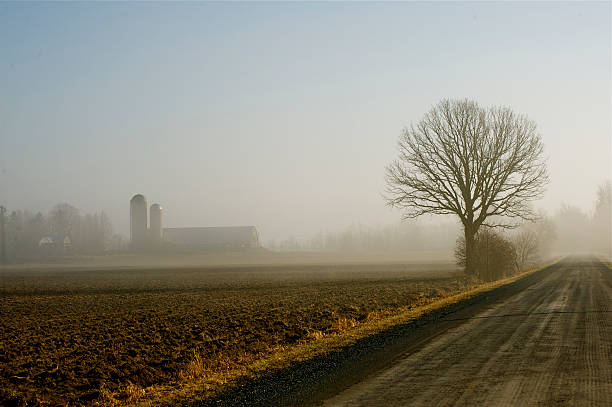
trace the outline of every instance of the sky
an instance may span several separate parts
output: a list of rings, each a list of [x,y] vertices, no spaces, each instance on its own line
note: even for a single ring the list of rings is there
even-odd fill
[[[354,223],[377,225],[400,222],[401,212],[384,205],[385,167],[397,156],[397,140],[402,128],[416,122],[442,98],[470,98],[484,106],[505,105],[534,119],[544,140],[551,179],[546,195],[534,205],[552,214],[564,203],[592,210],[597,185],[610,178],[611,132],[611,3],[586,3],[183,3],[179,2],[105,3],[1,3],[0,8],[0,203],[9,208],[47,212],[57,202],[68,202],[84,212],[106,211],[116,231],[129,235],[129,198],[138,192],[164,207],[164,227],[256,225],[264,242],[290,237],[307,238],[320,231],[338,231]]]

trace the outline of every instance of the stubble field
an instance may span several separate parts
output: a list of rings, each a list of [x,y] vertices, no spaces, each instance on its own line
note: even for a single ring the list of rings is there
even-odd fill
[[[134,399],[149,386],[176,383],[198,374],[192,370],[218,371],[254,361],[275,351],[341,331],[379,315],[389,314],[402,307],[415,306],[465,289],[468,284],[452,263],[405,263],[399,264],[280,265],[215,267],[167,269],[132,269],[72,271],[17,271],[0,273],[0,405],[83,405],[120,403]]]

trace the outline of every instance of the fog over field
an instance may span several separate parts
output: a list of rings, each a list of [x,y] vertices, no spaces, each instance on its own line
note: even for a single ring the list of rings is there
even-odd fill
[[[68,202],[84,213],[107,212],[115,231],[129,238],[129,199],[138,192],[164,207],[164,227],[256,225],[263,245],[278,246],[288,241],[310,242],[322,234],[340,234],[350,228],[388,228],[398,224],[402,212],[385,206],[384,169],[397,154],[397,140],[402,128],[417,121],[442,98],[470,98],[485,106],[505,105],[535,121],[543,138],[551,181],[543,198],[534,205],[554,218],[564,204],[593,214],[598,186],[610,178],[610,3],[596,3],[308,4],[230,3],[0,4],[0,203],[8,208],[47,213],[58,202]],[[424,217],[420,225],[454,223],[454,218]]]
[[[612,253],[611,111],[612,4],[605,2],[0,2],[0,406],[146,406],[457,405],[612,405],[611,339]]]

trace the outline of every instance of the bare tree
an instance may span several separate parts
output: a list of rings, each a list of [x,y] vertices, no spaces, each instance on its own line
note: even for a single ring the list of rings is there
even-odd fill
[[[511,236],[511,241],[514,247],[516,256],[515,261],[516,270],[520,271],[532,266],[536,265],[550,256],[552,245],[557,237],[556,228],[553,222],[542,212],[537,222],[529,222],[524,224]]]
[[[595,208],[596,213],[600,213],[608,218],[610,216],[610,212],[612,209],[612,184],[610,181],[606,181],[598,186],[596,203]]]
[[[512,240],[515,251],[514,261],[517,272],[526,269],[526,268],[535,264],[540,260],[538,236],[533,230],[525,229],[515,235]]]
[[[598,186],[597,197],[592,221],[593,231],[592,235],[594,240],[595,240],[593,246],[609,256],[612,252],[612,184],[608,181]]]
[[[516,225],[500,221],[504,218],[536,219],[536,214],[530,206],[530,201],[541,197],[548,179],[541,137],[537,132],[535,122],[504,107],[483,108],[473,101],[465,100],[443,100],[429,111],[417,124],[403,130],[399,140],[399,157],[387,167],[387,200],[390,205],[404,209],[404,218],[414,218],[424,214],[453,214],[458,216],[464,227],[466,259],[466,273],[473,273],[472,256],[474,237],[482,225],[512,227]]]
[[[587,212],[576,206],[566,204],[562,204],[554,219],[555,224],[558,231],[558,239],[556,243],[556,249],[561,252],[572,253],[589,251],[591,248],[591,225]]]
[[[76,231],[80,218],[78,209],[67,203],[61,203],[54,206],[49,215],[52,232],[54,234],[61,239],[67,236],[71,236],[72,233]]]

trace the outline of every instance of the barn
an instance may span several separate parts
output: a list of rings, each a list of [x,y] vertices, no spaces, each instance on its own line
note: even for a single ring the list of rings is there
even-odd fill
[[[256,248],[260,247],[259,238],[257,230],[254,226],[240,226],[236,227],[198,227],[176,228],[163,228],[163,240],[169,243],[181,246],[201,247],[212,248]]]

